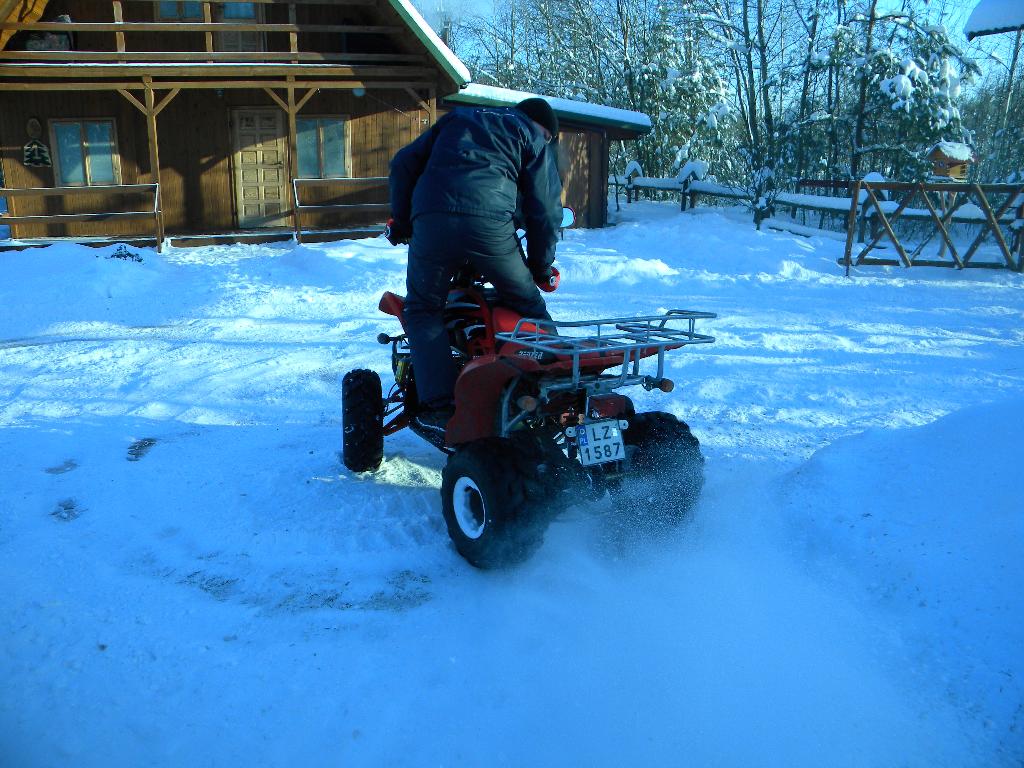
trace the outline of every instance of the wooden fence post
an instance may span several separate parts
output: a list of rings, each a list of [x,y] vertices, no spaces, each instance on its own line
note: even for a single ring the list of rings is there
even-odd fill
[[[845,249],[845,276],[849,278],[852,259],[852,251],[854,238],[857,227],[856,221],[858,216],[860,206],[859,199],[861,181],[858,180],[854,182],[851,198],[851,205],[847,220],[847,235]]]

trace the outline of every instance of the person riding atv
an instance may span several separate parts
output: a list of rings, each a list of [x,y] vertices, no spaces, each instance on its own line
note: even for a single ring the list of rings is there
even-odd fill
[[[500,303],[523,316],[551,320],[538,286],[550,291],[555,274],[552,265],[562,215],[561,188],[554,142],[558,136],[558,120],[550,105],[542,98],[529,98],[512,108],[456,108],[393,157],[390,168],[390,203],[392,215],[388,238],[394,244],[410,242],[407,273],[407,292],[403,312],[416,379],[420,409],[412,419],[419,427],[443,432],[454,411],[454,392],[457,373],[443,316],[452,278],[467,265],[495,286]],[[523,262],[516,233],[517,224],[527,232],[527,260]]]

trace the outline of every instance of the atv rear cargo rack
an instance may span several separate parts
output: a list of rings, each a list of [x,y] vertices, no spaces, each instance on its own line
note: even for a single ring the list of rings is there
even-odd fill
[[[550,391],[579,388],[583,384],[593,389],[612,389],[622,386],[640,384],[649,390],[658,387],[664,378],[664,351],[694,344],[714,343],[714,337],[695,332],[696,320],[717,318],[716,313],[681,310],[670,310],[666,314],[580,321],[557,321],[522,318],[512,331],[495,333],[496,339],[518,345],[536,353],[552,355],[567,363],[571,361],[572,381],[549,385],[546,389]],[[657,373],[654,377],[640,374],[640,360],[657,355]],[[585,373],[587,368],[621,366],[619,373]],[[588,335],[570,335],[582,331],[589,331]]]

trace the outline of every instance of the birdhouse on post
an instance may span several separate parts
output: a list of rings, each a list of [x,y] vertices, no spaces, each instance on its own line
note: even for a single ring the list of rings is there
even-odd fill
[[[976,161],[975,153],[968,145],[956,142],[943,142],[936,144],[928,154],[928,158],[932,163],[933,167],[932,172],[934,176],[948,178],[954,181],[966,181],[971,164]]]

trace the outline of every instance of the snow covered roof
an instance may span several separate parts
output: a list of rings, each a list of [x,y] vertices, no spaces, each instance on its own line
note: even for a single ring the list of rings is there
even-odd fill
[[[940,141],[931,150],[930,155],[938,151],[951,160],[956,160],[962,162],[973,162],[976,156],[970,146],[959,142]]]
[[[422,16],[408,0],[389,0],[390,5],[409,26],[418,39],[422,42],[436,61],[460,88],[464,86],[470,81],[471,77],[469,70],[433,30]]]
[[[447,96],[446,100],[453,103],[480,106],[513,106],[523,100],[539,96],[549,103],[560,120],[576,121],[586,124],[594,124],[614,129],[620,134],[614,138],[632,138],[649,133],[652,128],[650,118],[644,113],[604,106],[582,101],[549,97],[543,95],[474,83],[470,83],[458,93]]]
[[[1024,3],[1020,0],[980,0],[970,16],[964,30],[969,41],[975,37],[1019,30],[1024,28]]]

